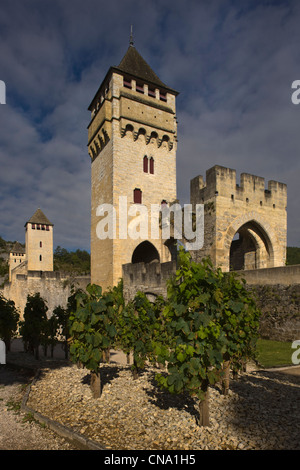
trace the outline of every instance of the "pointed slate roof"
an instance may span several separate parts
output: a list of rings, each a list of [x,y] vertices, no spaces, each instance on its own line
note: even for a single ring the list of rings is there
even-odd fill
[[[52,224],[41,210],[40,207],[26,223],[25,226],[29,223],[40,224],[49,225],[53,226],[53,224]]]
[[[93,99],[87,110],[92,110],[93,105],[94,101],[102,87],[106,83],[109,76],[115,71],[124,74],[130,75],[143,81],[147,82],[165,90],[174,93],[176,96],[180,93],[163,83],[143,58],[136,49],[132,42],[126,52],[118,67],[117,66],[111,67],[107,73],[103,81]]]
[[[20,253],[24,254],[25,252],[25,248],[18,242],[16,242],[13,246],[10,251],[10,253]]]
[[[145,81],[150,82],[160,87],[168,88],[159,78],[143,58],[136,49],[133,45],[130,45],[126,53],[121,61],[119,65],[116,69]]]

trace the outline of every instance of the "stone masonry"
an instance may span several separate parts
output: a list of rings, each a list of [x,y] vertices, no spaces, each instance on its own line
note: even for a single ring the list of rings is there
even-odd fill
[[[264,178],[242,173],[239,185],[236,180],[236,171],[222,166],[215,166],[206,172],[206,183],[201,175],[191,180],[191,204],[204,204],[205,215],[204,222],[204,247],[193,255],[196,261],[209,255],[215,265],[221,267],[224,271],[276,267],[285,265],[286,251],[287,215],[286,211],[287,201],[287,188],[285,184],[270,180],[266,190]]]
[[[88,128],[88,147],[92,163],[91,172],[91,281],[106,288],[116,284],[122,276],[122,265],[130,263],[135,249],[143,240],[129,236],[128,232],[121,232],[120,223],[125,221],[125,228],[141,223],[141,217],[146,218],[147,232],[146,238],[157,250],[159,261],[164,262],[171,260],[171,253],[160,237],[150,236],[150,204],[161,204],[163,200],[169,203],[176,199],[176,168],[177,124],[175,110],[175,100],[177,93],[162,83],[131,44],[119,67],[111,67],[94,98],[89,108],[91,112],[91,121]],[[114,208],[113,237],[101,238],[99,231],[103,214],[97,213],[97,208],[103,204],[112,204]],[[120,210],[120,197],[127,199]],[[140,193],[140,200],[134,200],[136,190]],[[107,231],[112,220],[107,218]]]

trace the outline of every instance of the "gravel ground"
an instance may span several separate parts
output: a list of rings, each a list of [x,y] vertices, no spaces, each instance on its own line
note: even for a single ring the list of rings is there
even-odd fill
[[[34,377],[27,372],[9,368],[9,366],[1,365],[0,368],[0,450],[71,450],[75,448],[70,445],[63,439],[53,432],[46,428],[43,428],[37,421],[28,421],[28,414],[21,412],[19,408],[27,383]]]
[[[231,381],[231,389],[228,396],[223,396],[218,387],[210,387],[210,426],[204,428],[197,425],[197,402],[189,397],[173,396],[158,389],[154,378],[157,371],[151,368],[146,369],[137,380],[133,380],[130,369],[123,365],[111,364],[101,366],[103,392],[100,399],[93,399],[89,385],[90,376],[87,370],[68,365],[64,367],[43,370],[39,380],[32,387],[28,402],[28,406],[44,415],[105,446],[109,449],[130,450],[190,450],[251,449],[274,450],[281,449],[300,450],[300,377],[277,372],[255,371],[241,374],[237,380]]]

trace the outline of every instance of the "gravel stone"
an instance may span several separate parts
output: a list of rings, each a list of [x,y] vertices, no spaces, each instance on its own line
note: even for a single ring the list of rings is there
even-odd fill
[[[21,411],[19,408],[28,381],[34,377],[26,371],[17,371],[1,364],[0,369],[0,450],[73,450],[77,449],[55,433],[48,429],[43,427],[35,421],[28,420],[29,416]]]
[[[223,396],[219,385],[210,388],[210,427],[198,427],[198,401],[186,395],[170,395],[167,391],[159,389],[155,380],[155,375],[162,371],[147,367],[135,381],[129,366],[116,364],[102,364],[101,369],[101,377],[103,388],[102,396],[96,400],[91,396],[89,371],[69,364],[63,367],[43,369],[38,380],[31,388],[27,405],[32,409],[95,442],[104,445],[107,449],[124,450],[223,450],[228,449],[255,450],[300,450],[300,376],[289,375],[272,371],[249,371],[241,374],[230,382],[230,394]]]

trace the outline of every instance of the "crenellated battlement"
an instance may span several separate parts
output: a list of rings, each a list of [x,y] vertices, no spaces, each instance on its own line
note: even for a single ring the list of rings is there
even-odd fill
[[[233,203],[237,201],[242,201],[246,203],[259,204],[260,206],[267,205],[271,207],[285,209],[287,204],[287,185],[273,180],[268,181],[266,188],[265,178],[246,173],[241,173],[239,183],[237,180],[236,170],[216,165],[206,171],[206,182],[201,174],[192,179],[190,187],[191,193],[191,203],[204,203],[215,197],[222,197],[230,199]]]

